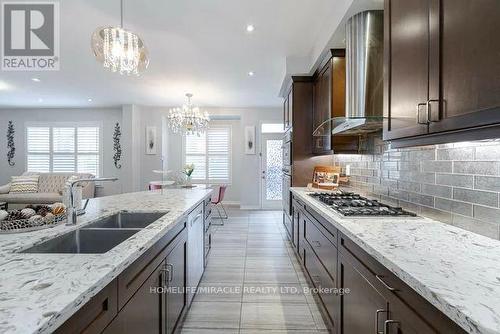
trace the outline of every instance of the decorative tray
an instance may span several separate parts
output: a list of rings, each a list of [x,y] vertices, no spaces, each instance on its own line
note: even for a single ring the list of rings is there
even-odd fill
[[[44,215],[33,215],[29,218],[23,216],[21,212],[29,208],[26,208],[17,212],[11,212],[9,215],[15,214],[14,219],[5,219],[0,221],[0,234],[18,233],[35,231],[38,230],[54,227],[62,223],[66,222],[67,218],[66,210],[59,209],[59,212],[54,213],[51,210],[50,206],[38,206],[44,210],[49,210],[48,212],[44,212]],[[33,210],[32,212],[41,213],[37,210]],[[4,215],[8,213],[3,210]]]

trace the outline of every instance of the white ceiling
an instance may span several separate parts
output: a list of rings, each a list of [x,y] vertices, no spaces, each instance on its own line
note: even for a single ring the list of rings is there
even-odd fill
[[[61,24],[61,70],[57,72],[0,72],[0,107],[60,107],[113,106],[125,104],[136,104],[166,106],[178,105],[184,102],[184,95],[187,91],[194,93],[194,102],[202,106],[243,107],[279,106],[282,100],[277,96],[285,73],[285,57],[302,57],[310,54],[315,42],[325,26],[331,26],[330,18],[335,16],[336,1],[332,0],[148,0],[142,1],[124,0],[124,27],[140,34],[150,51],[150,67],[141,77],[127,77],[105,71],[93,57],[90,46],[90,37],[96,27],[119,24],[119,0],[60,0]],[[255,25],[255,31],[250,34],[245,31],[248,23]],[[33,77],[41,78],[41,83],[32,82]],[[248,71],[255,71],[254,78],[247,75]]]

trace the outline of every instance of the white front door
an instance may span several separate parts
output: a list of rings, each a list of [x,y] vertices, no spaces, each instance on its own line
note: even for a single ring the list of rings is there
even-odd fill
[[[262,157],[261,162],[261,178],[262,182],[261,191],[261,205],[262,209],[281,209],[282,203],[282,178],[283,174],[282,147],[283,142],[282,140],[283,134],[262,134],[262,144],[261,153]]]

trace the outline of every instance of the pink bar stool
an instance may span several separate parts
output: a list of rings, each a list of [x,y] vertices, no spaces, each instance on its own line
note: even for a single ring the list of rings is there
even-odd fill
[[[211,201],[211,202],[217,210],[221,224],[215,224],[213,225],[223,226],[224,224],[224,219],[228,219],[228,216],[226,211],[223,205],[222,206],[222,202],[224,198],[225,192],[227,188],[227,185],[220,185],[219,188],[218,192],[212,196]],[[224,214],[222,216],[221,209]]]

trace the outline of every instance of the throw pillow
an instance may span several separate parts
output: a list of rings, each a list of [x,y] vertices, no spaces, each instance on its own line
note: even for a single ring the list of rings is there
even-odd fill
[[[22,176],[12,176],[11,182],[10,193],[38,193],[38,187],[39,175],[24,175]]]

